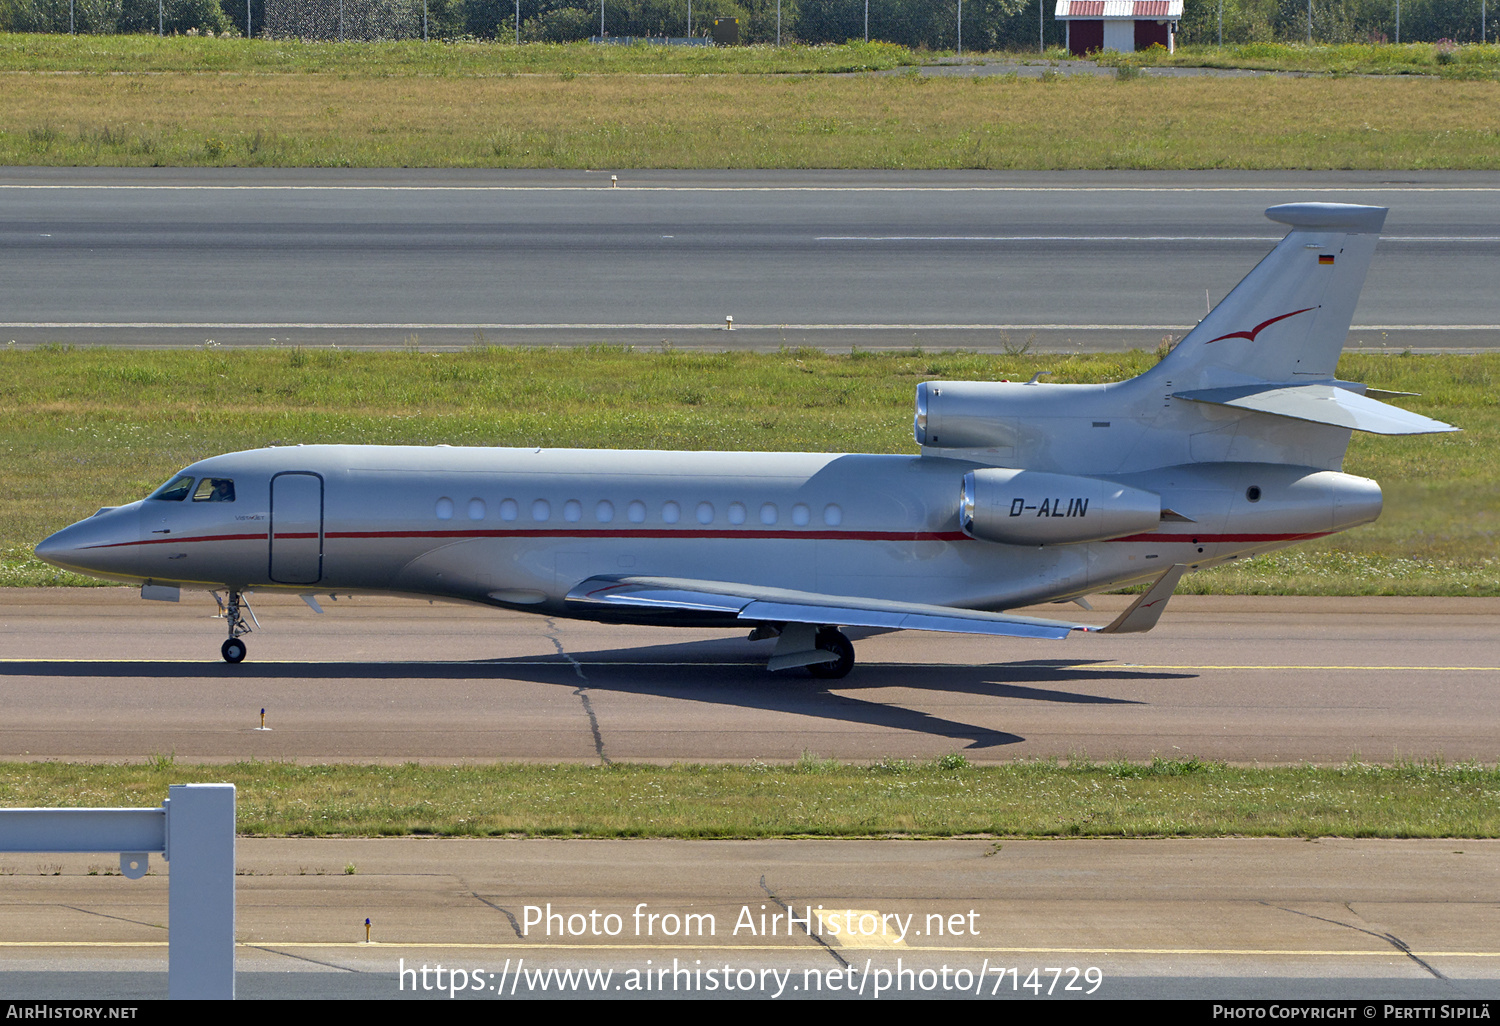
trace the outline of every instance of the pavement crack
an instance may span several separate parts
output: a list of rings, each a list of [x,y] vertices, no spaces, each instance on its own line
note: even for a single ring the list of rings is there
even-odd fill
[[[1391,933],[1368,929],[1360,926],[1262,901],[1260,904],[1293,914],[1339,926],[1359,932],[1386,942],[1438,979],[1446,981],[1447,977],[1413,952],[1405,942]],[[1344,907],[1357,918],[1361,918],[1346,901]]]
[[[811,932],[806,924],[803,927],[804,931],[815,943],[819,945],[839,963],[844,969],[850,969],[850,964],[836,950],[819,936]],[[767,894],[768,898],[787,913],[790,921],[792,913],[791,907],[773,892],[766,883],[765,875],[763,873],[760,878],[760,887]]]
[[[294,959],[345,972],[360,974],[364,971],[333,963],[324,961],[293,953],[280,950],[270,946],[258,944],[246,944],[245,947]]]
[[[82,913],[125,922],[157,929],[167,929],[163,924],[142,921],[120,916],[113,915],[71,905],[60,906]]]
[[[597,757],[603,765],[612,765],[611,760],[605,755],[600,727],[588,693],[588,679],[584,671],[582,663],[566,651],[558,635],[558,628],[554,618],[547,618],[548,638],[553,644],[558,655],[567,660],[582,683],[573,693],[578,697],[588,720]]]
[[[484,904],[502,913],[507,919],[517,939],[524,939],[524,935],[516,918],[509,910],[492,902],[475,892],[471,891],[472,897]]]

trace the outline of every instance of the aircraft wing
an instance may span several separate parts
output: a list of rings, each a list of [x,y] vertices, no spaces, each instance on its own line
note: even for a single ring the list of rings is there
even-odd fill
[[[1100,631],[1097,626],[1041,618],[916,603],[820,594],[723,582],[639,576],[599,576],[584,581],[570,591],[565,601],[578,607],[625,612],[675,614],[721,614],[728,622],[802,624],[969,633],[1028,638],[1060,639],[1075,631]]]

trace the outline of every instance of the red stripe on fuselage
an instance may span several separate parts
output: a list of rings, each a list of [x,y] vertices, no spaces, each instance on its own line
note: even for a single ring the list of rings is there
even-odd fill
[[[489,538],[736,539],[759,540],[848,540],[897,542],[918,541],[962,541],[971,539],[961,532],[816,531],[777,530],[671,529],[539,529],[428,531],[363,531],[327,532],[324,539],[398,539],[423,538],[455,540]],[[1186,544],[1293,541],[1319,538],[1335,532],[1259,534],[1163,534],[1147,532],[1107,540],[1115,542]],[[233,541],[268,541],[268,534],[234,534],[145,539],[91,546],[95,548]],[[319,536],[315,532],[275,534],[275,540],[313,539]]]
[[[235,541],[266,541],[268,536],[264,533],[254,534],[218,535],[156,538],[103,544],[87,546],[88,549],[107,548],[142,545],[172,544],[196,542]]]

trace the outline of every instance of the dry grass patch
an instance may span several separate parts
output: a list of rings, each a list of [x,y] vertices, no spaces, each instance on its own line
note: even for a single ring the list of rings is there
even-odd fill
[[[784,77],[645,78],[637,76],[481,78],[292,75],[44,76],[0,74],[0,162],[12,164],[309,166],[887,168],[1492,168],[1500,165],[1500,83],[1400,79],[1116,80],[1080,77],[1046,81],[1005,78],[955,79]]]

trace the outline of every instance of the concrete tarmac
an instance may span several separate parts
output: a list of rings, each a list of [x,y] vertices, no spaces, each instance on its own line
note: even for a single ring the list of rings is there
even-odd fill
[[[1175,597],[1158,628],[1147,634],[1042,641],[902,632],[856,641],[856,669],[841,682],[764,670],[771,643],[746,641],[744,632],[597,625],[466,606],[384,598],[324,599],[321,617],[293,596],[264,593],[252,598],[261,628],[248,636],[249,659],[231,667],[217,657],[225,627],[208,595],[186,592],[182,603],[143,602],[132,589],[14,589],[0,593],[0,669],[7,711],[0,725],[0,759],[120,760],[170,753],[186,761],[230,761],[250,758],[356,762],[794,760],[806,753],[843,759],[930,758],[957,751],[978,762],[1017,758],[1194,756],[1245,763],[1339,763],[1353,757],[1500,761],[1500,710],[1492,699],[1500,665],[1500,599]],[[1104,595],[1091,615],[1072,605],[1034,608],[1032,614],[1104,624],[1129,597]],[[256,731],[262,707],[272,731]]]
[[[344,840],[242,839],[238,846],[236,952],[241,996],[403,998],[571,996],[962,997],[1429,998],[1500,998],[1500,921],[1494,914],[1500,842],[1304,840],[1038,841],[787,841],[735,842],[407,839]],[[167,872],[160,863],[141,881],[110,875],[106,856],[0,856],[0,998],[165,996]],[[553,971],[612,971],[608,983],[564,985]]]

